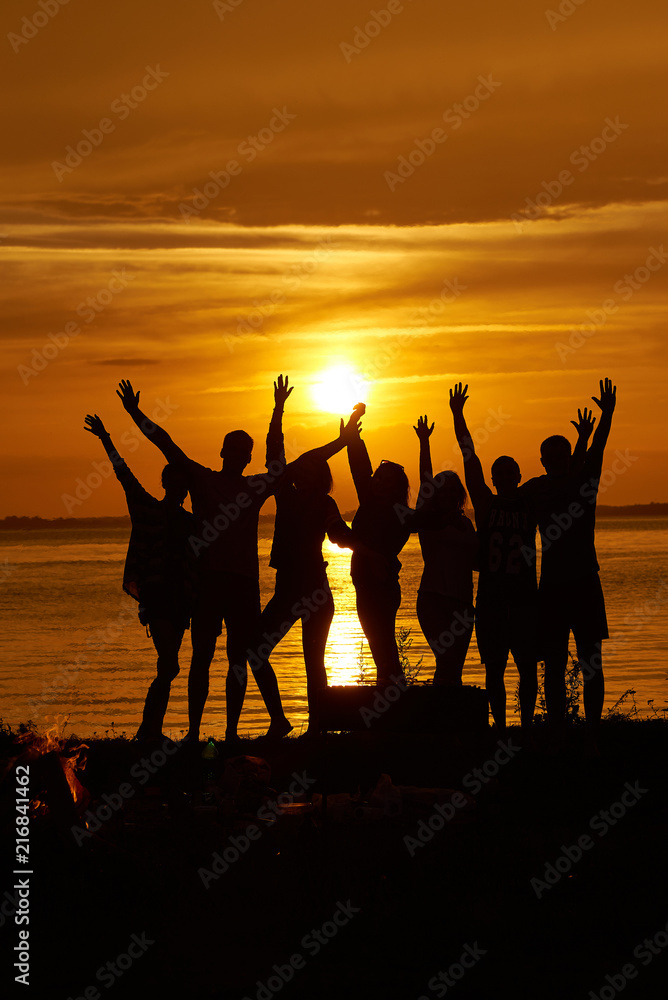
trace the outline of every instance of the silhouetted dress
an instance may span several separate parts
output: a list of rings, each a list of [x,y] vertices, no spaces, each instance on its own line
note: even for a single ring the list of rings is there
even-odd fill
[[[270,565],[276,569],[275,593],[262,612],[257,646],[264,660],[297,620],[301,619],[303,652],[307,678],[307,690],[311,725],[316,724],[318,691],[327,685],[324,656],[327,639],[334,612],[334,604],[326,573],[327,563],[323,560],[322,547],[326,535],[336,544],[346,548],[352,545],[353,533],[341,517],[336,503],[330,495],[316,490],[296,489],[292,483],[284,483],[276,493],[276,518]]]
[[[461,684],[462,671],[473,628],[473,583],[472,576],[477,554],[477,541],[476,532],[469,518],[461,512],[445,512],[433,509],[419,512],[420,524],[419,537],[424,563],[424,567],[418,591],[416,611],[420,625],[436,659],[434,683]]]
[[[396,615],[401,602],[399,575],[401,564],[398,558],[412,531],[417,530],[415,511],[377,495],[372,485],[372,467],[364,442],[360,438],[348,447],[349,462],[359,501],[359,507],[352,522],[353,552],[351,563],[351,576],[356,592],[357,612],[377,669],[377,684],[389,684],[394,677],[404,677],[397,648],[395,635]]]

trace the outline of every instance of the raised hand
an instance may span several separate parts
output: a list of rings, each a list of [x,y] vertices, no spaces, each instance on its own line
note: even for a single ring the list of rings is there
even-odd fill
[[[85,417],[85,430],[90,432],[101,439],[104,436],[108,436],[108,434],[101,419],[96,415],[90,415],[90,414]]]
[[[354,408],[346,424],[341,417],[340,424],[339,439],[347,445],[353,442],[361,434],[361,423],[359,418],[365,413],[365,404],[359,403]]]
[[[431,427],[429,427],[427,415],[418,417],[417,425],[413,427],[420,441],[425,441],[429,439],[434,429],[435,424],[432,422]]]
[[[579,439],[582,439],[587,442],[592,433],[596,419],[592,414],[592,410],[589,410],[585,407],[583,411],[578,408],[578,421],[570,421],[577,430]]]
[[[600,380],[600,398],[592,397],[592,399],[601,410],[603,414],[611,416],[614,411],[616,403],[616,386],[613,386],[611,379],[605,377],[605,380]]]
[[[139,408],[139,400],[140,392],[134,392],[131,382],[128,380],[122,380],[119,384],[119,389],[115,392],[120,398],[125,409],[129,413],[136,412]]]
[[[273,384],[274,386],[274,398],[276,406],[284,406],[285,402],[293,390],[293,387],[288,387],[288,377],[283,378],[282,373]]]
[[[460,382],[449,391],[449,399],[450,407],[454,415],[455,414],[462,413],[464,405],[468,398],[467,392],[468,390],[468,384],[462,387],[462,383]]]

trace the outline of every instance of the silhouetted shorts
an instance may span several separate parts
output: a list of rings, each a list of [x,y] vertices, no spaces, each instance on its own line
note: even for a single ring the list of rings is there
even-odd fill
[[[192,613],[191,630],[193,637],[216,638],[221,634],[223,621],[226,627],[228,644],[237,642],[244,643],[244,649],[248,646],[259,622],[261,608],[260,603],[259,580],[223,571],[206,571],[201,575],[199,595]]]
[[[475,612],[475,622],[476,638],[481,662],[506,661],[510,652],[515,662],[537,662],[539,658],[538,605],[537,599],[524,603],[510,603],[501,597],[494,601],[487,599],[477,604]]]
[[[582,578],[576,579],[564,584],[553,585],[541,583],[539,590],[542,655],[550,650],[567,648],[570,632],[572,632],[578,648],[596,643],[609,637],[603,592],[598,572]]]

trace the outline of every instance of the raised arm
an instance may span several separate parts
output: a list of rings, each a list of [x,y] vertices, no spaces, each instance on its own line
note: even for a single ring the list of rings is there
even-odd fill
[[[466,486],[475,509],[490,495],[491,491],[485,482],[483,471],[464,417],[463,408],[468,398],[467,393],[468,385],[462,386],[461,381],[450,390],[449,395],[450,407],[453,415],[455,435],[463,457]]]
[[[282,425],[282,421],[285,403],[294,388],[288,385],[289,379],[281,374],[274,383],[274,407],[268,431],[266,442],[266,465],[267,469],[272,462],[278,461],[285,466],[286,461]]]
[[[429,439],[434,429],[434,422],[429,426],[427,415],[418,417],[417,425],[413,427],[420,442],[419,461],[420,487],[416,509],[422,506],[426,499],[423,487],[427,484],[433,483],[433,471]]]
[[[613,386],[611,379],[607,378],[600,380],[600,398],[592,397],[593,400],[600,409],[601,413],[591,446],[586,454],[585,463],[588,472],[594,475],[599,475],[601,470],[604,451],[611,428],[612,419],[616,403],[616,386]]]
[[[434,429],[435,424],[432,422],[431,427],[429,427],[427,415],[418,417],[417,425],[413,427],[416,433],[420,443],[419,465],[420,477],[420,481],[429,480],[433,479],[433,473],[429,439]]]
[[[578,437],[571,461],[571,469],[574,473],[582,468],[585,459],[589,437],[591,436],[596,419],[592,414],[592,410],[588,410],[585,406],[584,411],[578,410],[578,421],[570,421],[578,432]]]
[[[99,438],[112,464],[116,477],[124,489],[129,506],[149,496],[133,474],[114,446],[110,436],[99,416],[90,414],[85,417],[85,429]]]
[[[338,437],[325,445],[310,450],[300,457],[315,458],[326,461],[359,437],[361,426],[359,421],[365,410],[365,404],[361,403],[356,405],[346,424],[341,418]]]
[[[116,469],[125,463],[113,444],[112,440],[101,419],[98,415],[89,415],[85,416],[85,430],[99,438],[106,452],[108,457],[115,469]]]
[[[169,463],[189,461],[188,457],[173,441],[168,433],[160,426],[148,418],[139,408],[139,391],[135,393],[131,384],[128,380],[122,380],[119,384],[118,395],[125,409],[143,434],[157,446]]]
[[[355,421],[351,426],[352,416],[349,422],[350,434],[347,442],[347,453],[351,472],[360,504],[368,496],[371,486],[373,471],[370,459],[365,444],[361,438],[359,424]],[[358,410],[356,406],[353,415]],[[364,404],[357,404],[361,407]]]

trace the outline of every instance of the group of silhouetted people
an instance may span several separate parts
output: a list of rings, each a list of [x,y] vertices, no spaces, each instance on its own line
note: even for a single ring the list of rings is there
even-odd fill
[[[86,416],[86,429],[100,438],[126,494],[132,527],[122,587],[139,602],[139,620],[148,627],[158,655],[156,676],[148,690],[138,739],[160,739],[172,681],[179,672],[178,654],[187,628],[191,629],[192,655],[188,681],[189,741],[197,741],[209,685],[209,669],[224,622],[228,662],[226,740],[236,740],[249,663],[271,719],[268,735],[280,737],[291,731],[269,656],[296,620],[301,620],[309,713],[309,734],[318,731],[320,694],[326,686],[325,647],[335,609],[321,549],[325,538],[352,551],[351,571],[360,623],[369,644],[380,686],[395,682],[404,675],[395,635],[396,617],[401,601],[399,555],[411,533],[418,533],[424,564],[417,596],[417,618],[435,658],[434,684],[459,686],[474,626],[492,715],[499,730],[506,725],[505,669],[510,652],[518,669],[521,724],[525,731],[531,724],[537,699],[537,661],[545,662],[545,696],[549,722],[558,728],[564,722],[569,638],[572,631],[583,676],[585,714],[592,734],[601,718],[604,692],[601,645],[608,634],[594,541],[595,507],[604,451],[616,402],[616,389],[607,378],[600,383],[600,418],[589,447],[595,421],[590,410],[578,411],[576,448],[562,435],[549,436],[540,447],[545,474],[522,484],[518,463],[507,455],[495,459],[489,488],[463,413],[468,387],[459,383],[449,392],[455,435],[463,456],[466,490],[456,472],[433,472],[430,448],[431,427],[426,416],[418,418],[420,486],[415,508],[409,507],[409,481],[401,465],[385,460],[374,470],[360,431],[364,405],[358,405],[335,439],[286,463],[282,427],[283,409],[292,389],[281,374],[274,384],[274,407],[266,442],[266,474],[243,475],[252,457],[253,439],[242,429],[226,434],[221,451],[222,468],[216,472],[190,459],[162,428],[143,414],[131,382],[121,381],[117,394],[141,432],[159,448],[168,462],[161,475],[165,496],[160,501],[143,489],[117,452],[99,416]],[[261,609],[257,536],[259,512],[270,495],[276,498],[276,516],[270,564],[276,571],[275,592],[265,608]],[[345,447],[360,506],[348,527],[331,495],[332,479],[328,459]],[[538,585],[536,563],[536,528],[541,534],[542,564]],[[468,490],[475,513],[475,528],[464,512]],[[474,607],[473,570],[479,573]],[[182,507],[189,492],[192,514]]]

